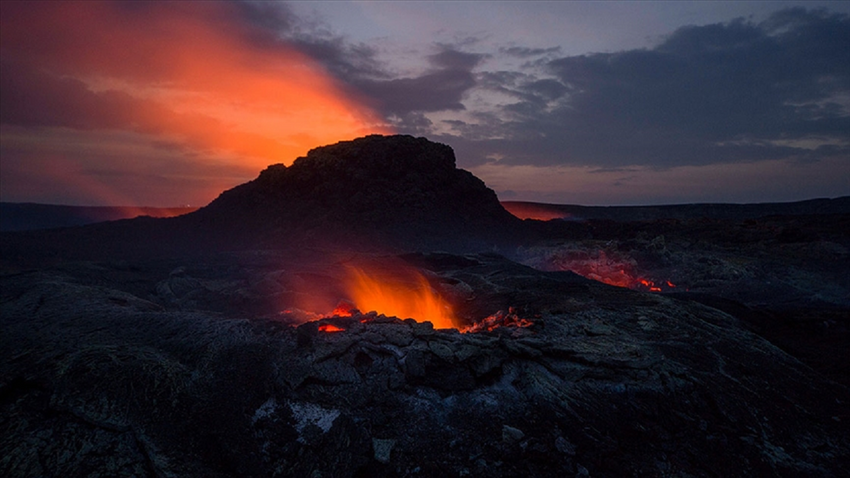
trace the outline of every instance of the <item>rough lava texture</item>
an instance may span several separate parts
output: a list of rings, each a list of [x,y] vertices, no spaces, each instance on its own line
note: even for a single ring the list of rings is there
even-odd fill
[[[553,229],[540,236],[549,238],[517,250],[513,259],[542,270],[570,270],[602,280],[620,280],[625,277],[650,279],[664,294],[695,301],[717,308],[737,317],[752,330],[820,372],[846,386],[850,386],[850,355],[844,353],[850,338],[850,214],[797,214],[739,220],[698,217],[685,220],[667,219],[648,221],[617,222],[602,220],[579,222],[554,221],[535,225]]]
[[[331,318],[290,327],[286,314],[259,316],[215,313],[176,304],[173,298],[202,290],[214,297],[210,282],[194,275],[209,265],[188,265],[168,273],[166,263],[135,267],[82,265],[17,275],[4,281],[0,370],[0,473],[4,476],[515,476],[848,476],[850,459],[847,389],[820,376],[720,311],[697,304],[605,285],[565,272],[541,272],[492,255],[415,254],[404,257],[465,301],[514,303],[533,326],[472,334],[434,330],[429,324],[375,315]],[[253,254],[229,258],[247,276],[271,276]],[[219,283],[220,301],[237,300],[231,286]],[[331,323],[346,330],[332,333],[319,332],[321,323]],[[266,288],[257,281],[245,289],[261,297]],[[161,280],[155,288],[139,287],[157,276]],[[265,255],[266,265],[281,258]]]

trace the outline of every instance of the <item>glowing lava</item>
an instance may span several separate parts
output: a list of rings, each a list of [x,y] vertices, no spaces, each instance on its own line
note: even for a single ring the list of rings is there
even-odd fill
[[[584,277],[614,286],[652,292],[661,292],[677,287],[670,281],[656,282],[641,275],[636,272],[637,264],[633,259],[619,253],[600,250],[593,252],[571,250],[561,254],[551,259],[554,268],[558,270],[569,270]]]
[[[380,314],[402,318],[412,318],[420,322],[429,321],[438,329],[454,328],[458,322],[450,305],[435,292],[425,277],[417,271],[405,269],[396,271],[390,274],[370,274],[361,269],[352,267],[348,272],[348,278],[345,285],[353,306],[344,311],[351,315],[351,309],[356,308],[362,311],[374,311]]]
[[[330,316],[351,317],[356,308],[353,304],[347,301],[343,300],[338,303],[338,304],[330,314],[327,314]]]
[[[486,331],[492,331],[501,327],[511,327],[524,328],[529,327],[534,324],[529,320],[519,317],[515,309],[511,307],[507,313],[500,311],[477,322],[471,326],[461,329],[461,333],[472,333]]]
[[[337,332],[344,331],[345,329],[334,325],[325,323],[326,324],[323,324],[319,325],[318,330],[321,332]]]
[[[526,328],[534,325],[532,321],[519,316],[517,310],[511,307],[507,312],[501,311],[466,326],[458,319],[449,303],[439,295],[422,273],[412,267],[399,265],[390,268],[385,267],[365,269],[351,266],[346,269],[342,292],[346,299],[339,301],[333,310],[325,314],[318,314],[298,308],[287,309],[281,312],[297,323],[319,321],[318,332],[343,332],[356,323],[384,322],[408,318],[421,322],[431,322],[435,329],[459,329],[461,333],[489,332],[501,327]]]

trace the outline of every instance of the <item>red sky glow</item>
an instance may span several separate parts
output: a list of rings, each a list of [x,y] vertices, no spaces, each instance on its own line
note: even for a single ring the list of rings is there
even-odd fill
[[[29,164],[30,181],[3,181],[4,200],[36,200],[53,188],[56,202],[120,205],[135,204],[167,206],[189,201],[207,202],[222,190],[252,178],[270,163],[288,163],[311,148],[372,133],[390,132],[366,105],[346,92],[315,62],[284,43],[263,35],[241,22],[232,20],[234,5],[221,2],[192,2],[184,5],[171,2],[42,2],[3,8],[2,32],[4,85],[15,91],[3,97],[3,147],[10,156],[3,166]],[[163,181],[175,189],[171,192],[162,190]]]

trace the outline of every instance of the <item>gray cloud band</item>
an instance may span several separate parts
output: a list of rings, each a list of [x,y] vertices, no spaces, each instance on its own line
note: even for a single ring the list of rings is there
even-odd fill
[[[459,158],[468,166],[484,163],[496,153],[506,164],[624,166],[667,167],[775,159],[816,160],[850,154],[850,48],[850,19],[846,15],[795,8],[778,11],[759,24],[739,19],[726,23],[678,28],[655,48],[552,58],[558,49],[511,48],[477,55],[449,45],[436,45],[438,52],[427,59],[433,68],[417,76],[394,77],[377,59],[378,52],[349,45],[338,36],[333,43],[324,38],[325,50],[315,58],[328,64],[350,88],[369,98],[401,132],[427,135],[450,143],[465,153]],[[514,71],[488,70],[489,59],[520,56],[529,61]],[[491,103],[486,111],[465,101],[470,95],[496,92],[514,100]],[[462,118],[436,118],[432,113],[465,111]],[[311,43],[302,35],[303,46]]]

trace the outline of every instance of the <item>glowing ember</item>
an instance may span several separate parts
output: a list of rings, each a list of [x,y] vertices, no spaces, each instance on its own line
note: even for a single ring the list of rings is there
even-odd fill
[[[330,324],[325,323],[327,324],[323,324],[319,325],[318,330],[321,332],[338,332],[346,330],[340,327]]]
[[[354,306],[361,311],[374,311],[380,314],[402,318],[412,318],[418,321],[430,321],[436,329],[453,328],[457,322],[450,305],[433,290],[425,277],[415,270],[399,270],[390,275],[384,274],[368,274],[361,269],[351,267],[345,286]],[[352,307],[348,308],[349,314]]]
[[[660,292],[661,288],[655,285],[653,281],[641,278],[637,280],[637,283],[644,288],[645,288],[650,291],[655,292]]]
[[[573,251],[552,258],[552,263],[557,270],[569,270],[587,278],[615,286],[653,292],[661,292],[666,288],[671,289],[677,287],[670,280],[662,283],[657,283],[636,273],[637,265],[634,259],[614,253],[607,253],[603,249],[595,252]]]
[[[515,309],[511,307],[508,312],[500,311],[470,326],[459,330],[463,333],[472,333],[486,331],[492,331],[501,327],[514,327],[523,328],[531,326],[533,323],[529,320],[522,318],[518,316]]]
[[[318,314],[309,311],[297,308],[287,308],[289,309],[282,310],[279,315],[287,318],[289,322],[298,323],[302,323],[317,320],[324,317],[320,314]]]
[[[353,311],[357,308],[349,302],[342,300],[338,304],[330,314],[328,314],[329,316],[350,317],[353,315]]]

